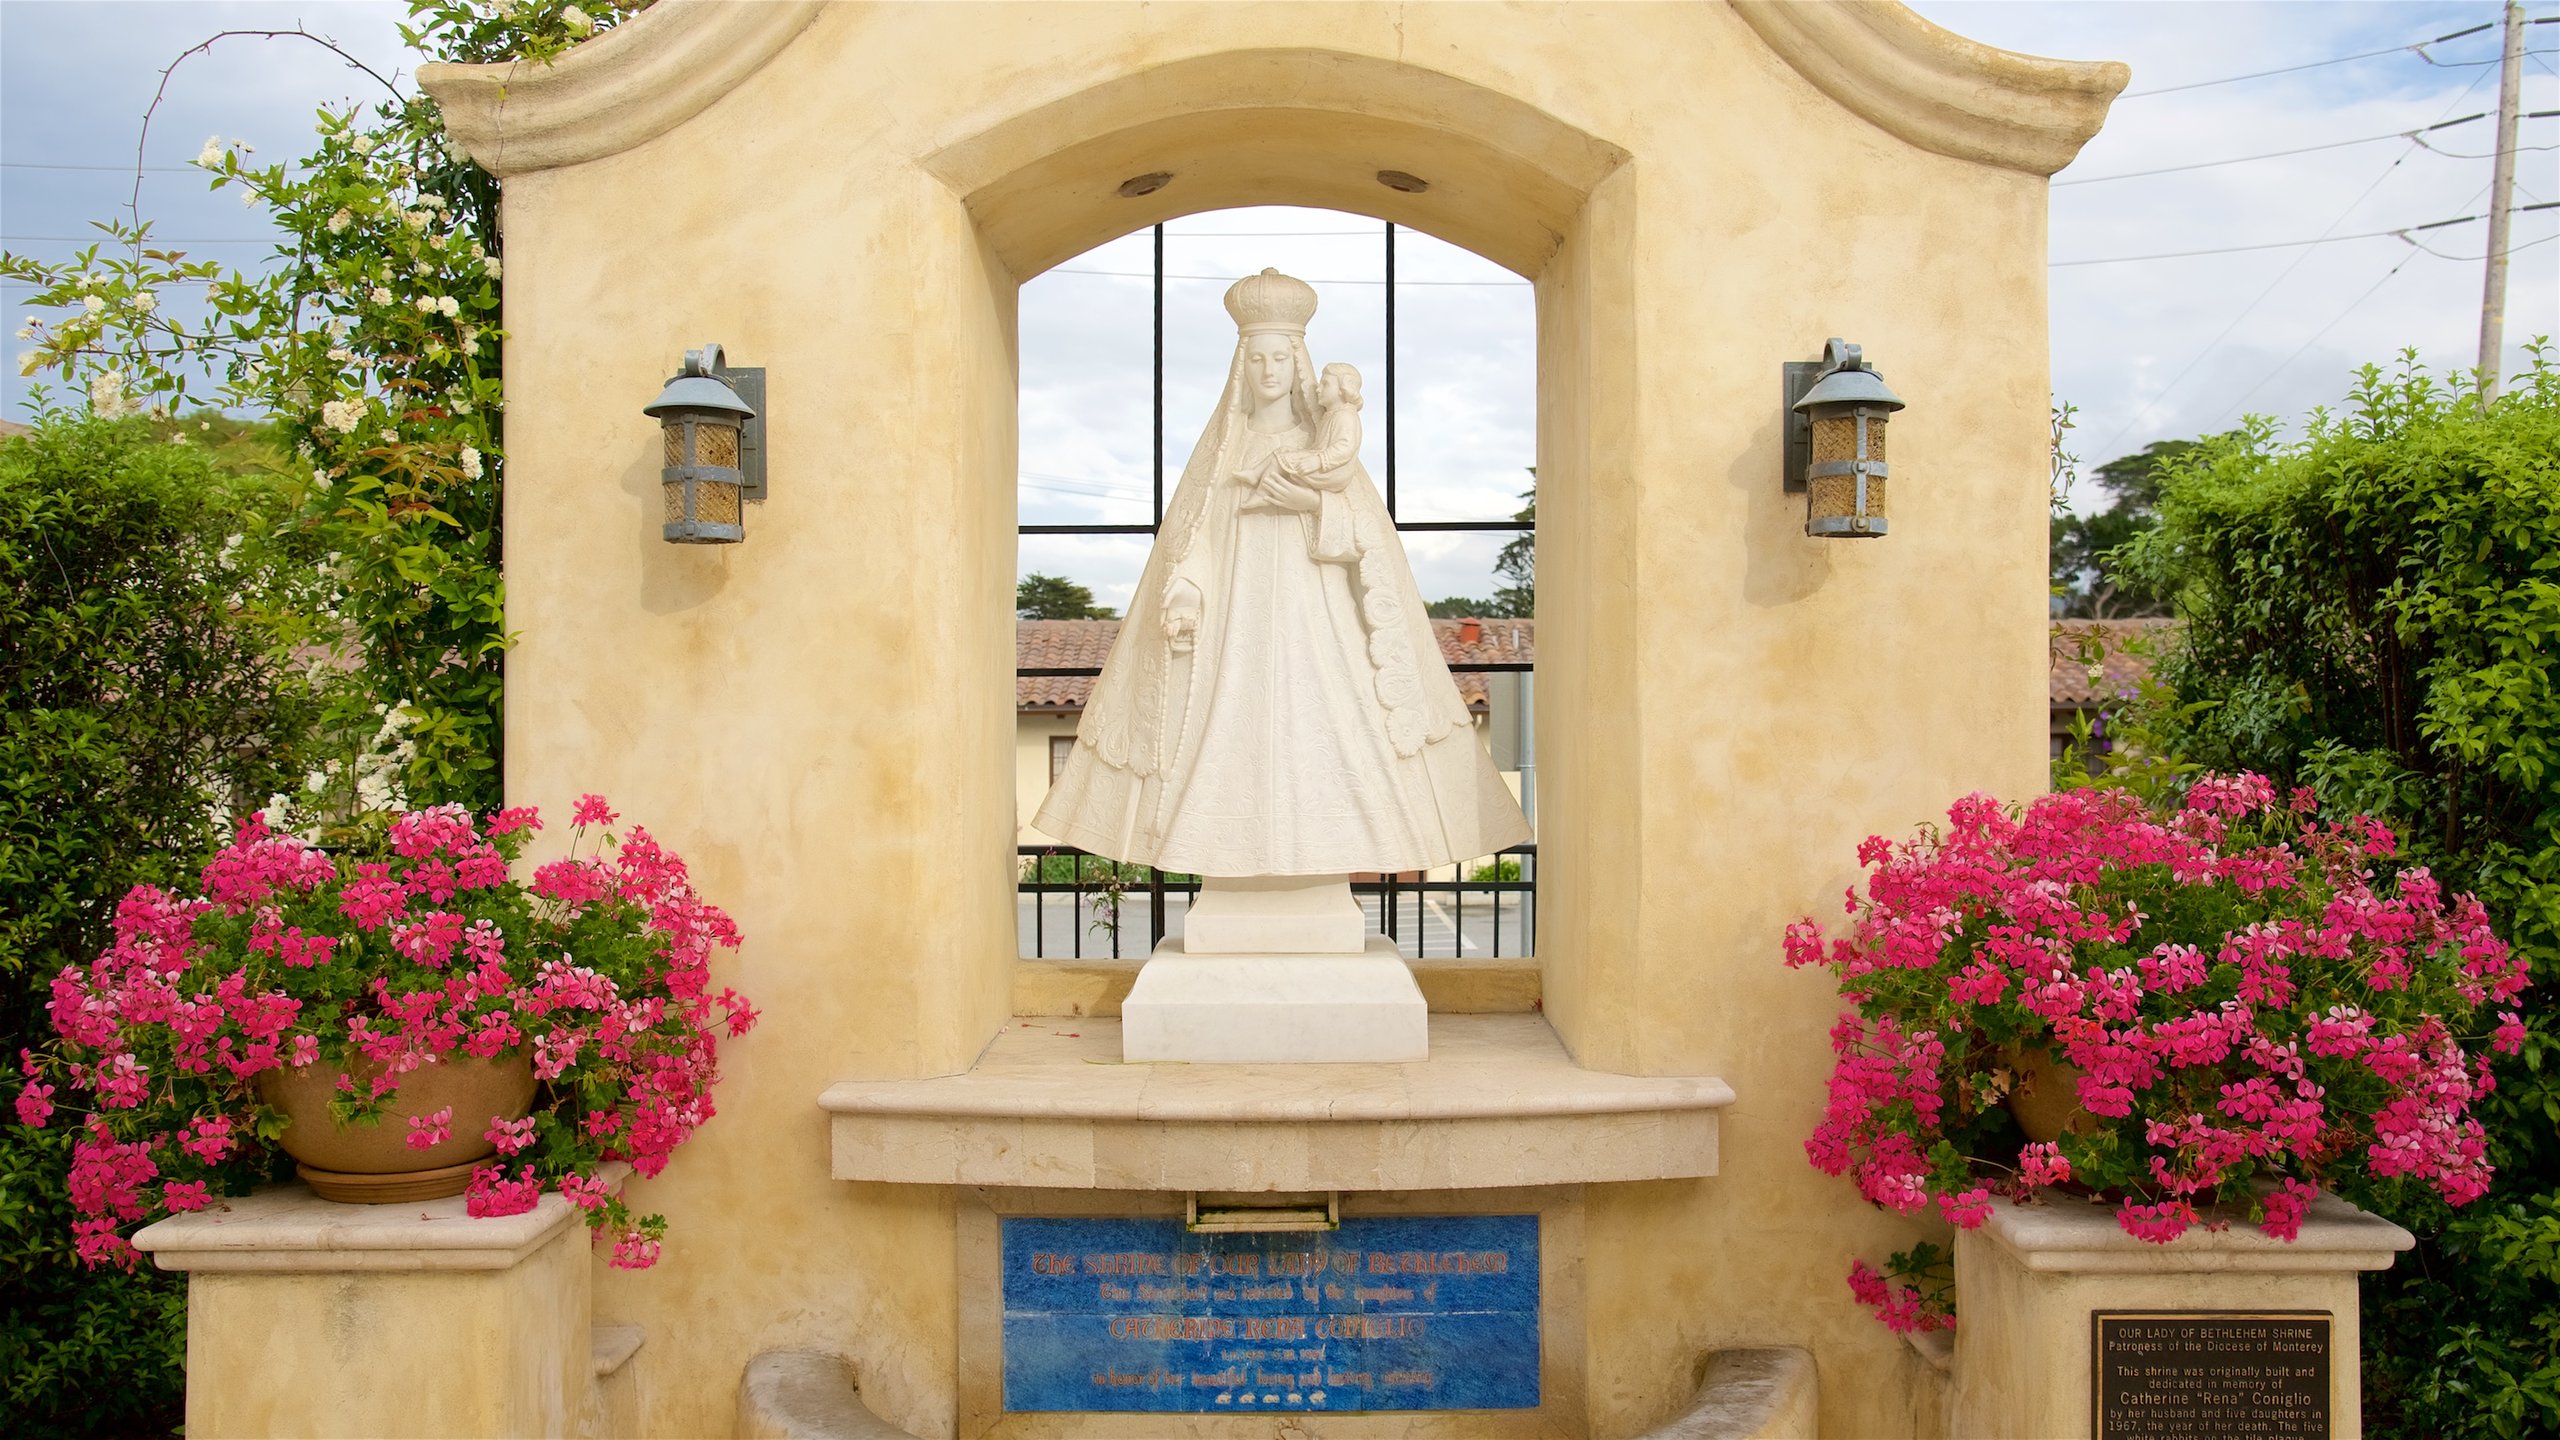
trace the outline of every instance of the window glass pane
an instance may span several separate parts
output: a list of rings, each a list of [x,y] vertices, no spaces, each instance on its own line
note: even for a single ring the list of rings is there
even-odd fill
[[[1398,426],[1398,519],[1403,520],[1508,520],[1521,507],[1536,457],[1536,360],[1534,291],[1524,279],[1463,249],[1418,232],[1400,229],[1397,236]]]
[[[1024,284],[1019,298],[1019,521],[1026,524],[1147,524],[1153,521],[1148,469],[1152,450],[1152,234],[1143,231],[1108,243]]]

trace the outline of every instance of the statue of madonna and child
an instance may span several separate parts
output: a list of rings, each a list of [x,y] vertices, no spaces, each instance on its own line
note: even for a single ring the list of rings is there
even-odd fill
[[[1392,520],[1360,461],[1361,377],[1349,364],[1314,365],[1304,339],[1318,299],[1306,283],[1267,269],[1226,292],[1240,335],[1221,397],[1174,493],[1117,640],[1084,711],[1076,747],[1033,822],[1040,830],[1098,855],[1204,877],[1180,941],[1168,941],[1147,964],[1122,1011],[1128,1059],[1371,1060],[1422,1058],[1425,1020],[1421,995],[1390,941],[1371,934],[1347,887],[1351,871],[1412,871],[1484,855],[1527,840],[1530,829],[1479,739],[1439,649]]]

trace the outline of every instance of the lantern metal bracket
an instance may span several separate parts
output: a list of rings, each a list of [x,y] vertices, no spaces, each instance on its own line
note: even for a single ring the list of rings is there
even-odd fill
[[[1782,445],[1782,483],[1785,494],[1802,494],[1807,490],[1812,451],[1812,420],[1794,407],[1821,379],[1839,369],[1865,369],[1861,347],[1834,337],[1827,340],[1823,359],[1810,361],[1787,361],[1782,364],[1782,414],[1785,418]]]
[[[742,499],[761,503],[766,497],[767,459],[766,428],[766,367],[734,367],[727,365],[724,347],[716,342],[686,353],[681,373],[714,377],[724,382],[755,412],[742,424],[739,440],[739,464]]]

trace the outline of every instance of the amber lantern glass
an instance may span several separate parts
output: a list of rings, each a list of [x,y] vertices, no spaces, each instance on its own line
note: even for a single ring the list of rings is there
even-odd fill
[[[741,431],[755,413],[719,376],[696,369],[690,356],[687,371],[669,380],[662,395],[643,411],[659,420],[662,427],[662,535],[667,542],[689,544],[737,543],[742,540],[745,476],[741,466]]]
[[[1825,538],[1872,538],[1888,533],[1887,429],[1890,415],[1904,405],[1862,361],[1852,358],[1825,374],[1794,406],[1810,418],[1811,459],[1805,474],[1807,497],[1806,534]]]

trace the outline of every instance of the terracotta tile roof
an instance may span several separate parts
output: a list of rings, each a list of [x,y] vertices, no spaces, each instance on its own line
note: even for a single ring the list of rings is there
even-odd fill
[[[1471,707],[1481,709],[1487,702],[1484,672],[1465,671],[1467,665],[1527,663],[1534,660],[1534,622],[1527,620],[1449,620],[1432,621],[1445,660],[1451,665],[1462,694]],[[1121,623],[1117,620],[1017,621],[1017,666],[1024,668],[1100,667],[1106,660]],[[1044,713],[1079,713],[1091,694],[1093,676],[1017,676],[1017,711]]]
[[[2069,620],[2056,623],[2050,643],[2049,702],[2052,707],[2082,707],[2102,704],[2132,695],[2152,665],[2150,650],[2156,649],[2176,620],[2160,618],[2108,620]],[[2082,637],[2097,634],[2104,646],[2104,657],[2096,672],[2080,658]]]
[[[1119,620],[1017,620],[1017,668],[1100,667],[1106,660],[1119,629]],[[1017,711],[1054,712],[1080,712],[1092,690],[1094,676],[1038,677],[1017,676]]]

